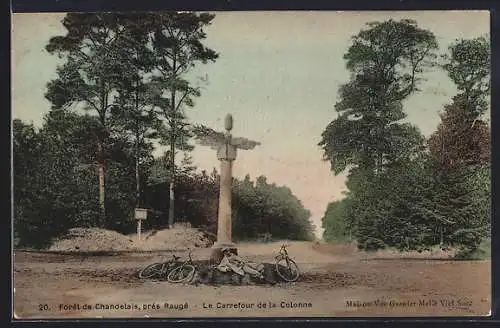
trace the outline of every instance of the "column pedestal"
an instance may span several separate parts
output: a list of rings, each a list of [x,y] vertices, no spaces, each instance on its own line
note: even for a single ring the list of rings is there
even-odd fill
[[[225,248],[229,248],[229,249],[233,254],[238,255],[238,253],[237,249],[235,245],[231,245],[217,246],[215,243],[212,249],[209,264],[214,265],[218,265],[221,261],[223,257],[222,249]]]

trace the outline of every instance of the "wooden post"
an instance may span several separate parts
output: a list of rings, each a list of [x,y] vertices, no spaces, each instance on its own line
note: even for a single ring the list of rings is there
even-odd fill
[[[141,226],[142,220],[138,220],[137,223],[137,237],[138,241],[141,241],[141,232],[142,228]]]
[[[137,240],[140,241],[141,241],[142,228],[142,221],[146,219],[147,219],[147,209],[137,208],[135,210],[135,218],[137,221]]]

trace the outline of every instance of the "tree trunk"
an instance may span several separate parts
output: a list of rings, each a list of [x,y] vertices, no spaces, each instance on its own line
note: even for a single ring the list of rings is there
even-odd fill
[[[137,207],[140,207],[141,202],[140,181],[140,142],[141,144],[140,135],[140,123],[138,118],[136,118],[135,125],[136,130],[135,133],[135,165],[136,187],[136,201]],[[140,111],[139,104],[139,93],[138,89],[140,84],[139,75],[136,81],[135,96],[135,111],[138,112]]]
[[[176,90],[174,86],[171,90],[171,112],[173,116],[171,120],[171,124],[170,147],[170,163],[171,169],[169,189],[169,211],[168,224],[169,228],[173,227],[175,211],[174,207],[175,205],[175,195],[174,191],[175,185],[175,145],[177,137],[176,132],[177,125],[176,114]],[[176,72],[177,66],[175,51],[174,48],[173,62],[172,67],[174,72]]]
[[[104,147],[105,149],[105,144],[104,140],[108,137],[108,132],[106,122],[106,110],[108,107],[108,96],[105,89],[104,81],[101,78],[100,83],[101,95],[100,97],[101,101],[101,105],[99,113],[100,122],[102,126],[102,129],[98,138],[98,153],[99,187],[99,193],[100,215],[100,227],[105,228],[107,224],[106,219],[105,196],[105,154]]]
[[[106,226],[106,221],[105,200],[105,169],[104,164],[100,163],[98,166],[99,174],[99,193],[100,215],[100,219],[99,224],[102,229]]]
[[[140,185],[140,175],[139,150],[139,146],[137,142],[136,151],[135,168],[136,188],[136,203],[137,207],[140,207],[141,200]]]
[[[170,167],[171,172],[170,176],[169,193],[169,208],[168,223],[169,229],[173,227],[175,211],[174,212],[175,200],[175,195],[174,191],[175,185],[175,146],[174,141],[175,143],[175,137],[171,138],[170,145],[171,154],[170,155],[170,163],[171,169]]]

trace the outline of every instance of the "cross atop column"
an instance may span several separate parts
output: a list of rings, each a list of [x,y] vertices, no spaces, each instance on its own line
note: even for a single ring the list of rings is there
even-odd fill
[[[237,149],[250,150],[261,143],[240,137],[236,138],[232,137],[231,132],[233,125],[233,118],[231,114],[228,114],[225,119],[225,133],[218,132],[203,126],[199,126],[195,128],[195,134],[201,145],[209,146],[213,149],[217,150],[217,157],[221,163],[220,176],[220,188],[218,218],[217,241],[214,247],[221,248],[225,247],[234,248],[232,241],[232,214],[231,210],[232,184],[232,164],[237,156]]]

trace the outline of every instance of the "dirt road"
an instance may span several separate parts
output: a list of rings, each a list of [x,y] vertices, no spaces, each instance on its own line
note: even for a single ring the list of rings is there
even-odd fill
[[[347,245],[317,245],[305,242],[295,242],[289,248],[289,252],[298,264],[302,272],[301,278],[295,283],[284,283],[271,286],[233,286],[175,285],[162,281],[140,281],[137,276],[137,271],[147,264],[172,257],[170,252],[140,253],[123,253],[113,256],[86,256],[23,252],[14,252],[14,307],[17,318],[27,319],[38,318],[155,317],[261,317],[358,316],[487,315],[490,309],[491,271],[491,261],[453,261],[432,256],[404,256],[386,253],[369,255],[359,253]],[[279,248],[279,244],[241,244],[239,248],[239,254],[252,260],[272,262],[273,257]],[[211,249],[196,249],[195,259],[208,258]]]

